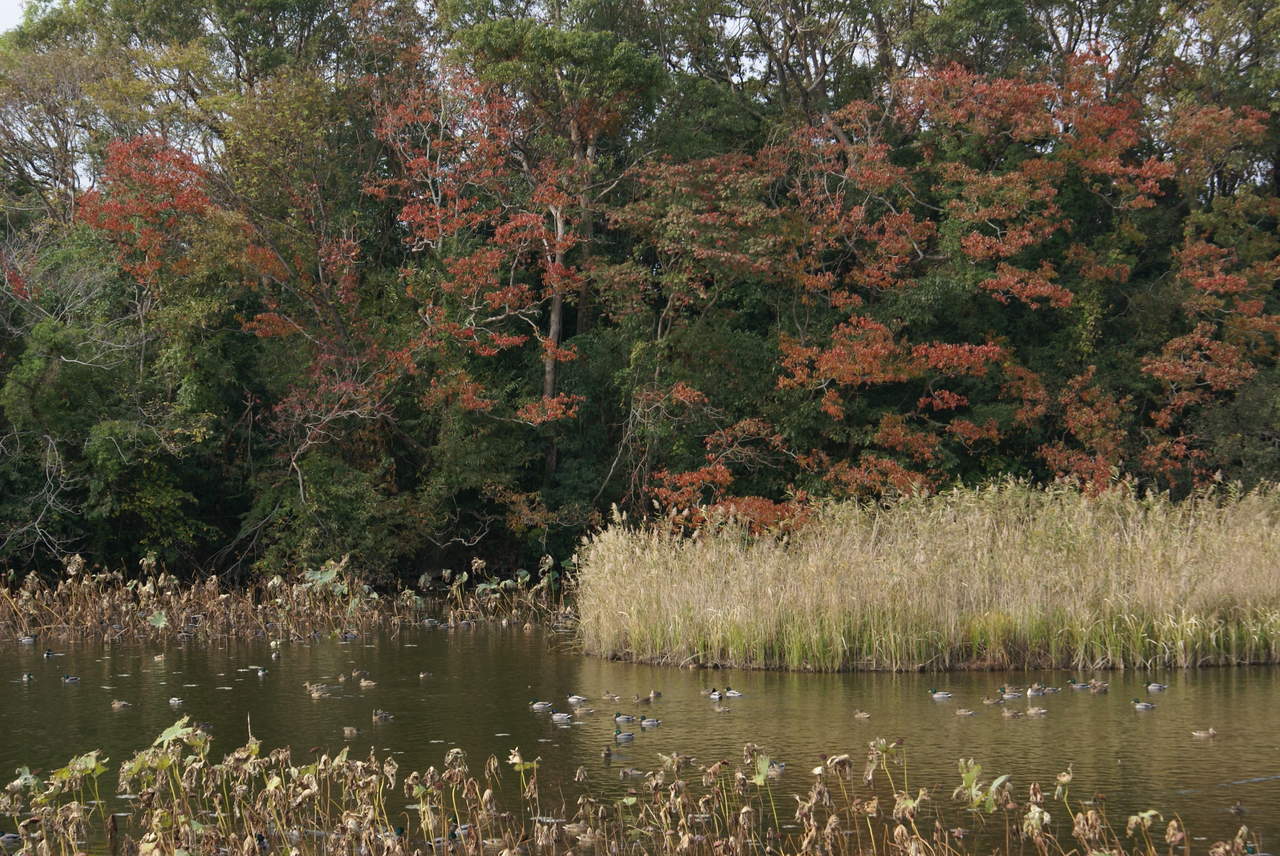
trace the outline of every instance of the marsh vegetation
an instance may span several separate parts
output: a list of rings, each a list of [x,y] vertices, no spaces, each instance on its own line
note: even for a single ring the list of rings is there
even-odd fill
[[[703,764],[678,752],[661,758],[661,766],[629,772],[636,784],[625,796],[593,795],[591,772],[581,766],[574,777],[580,796],[566,801],[561,783],[542,781],[538,762],[512,747],[504,759],[491,755],[476,771],[462,749],[449,749],[441,764],[422,771],[403,770],[390,756],[356,758],[346,750],[300,759],[288,748],[269,750],[253,738],[219,758],[209,734],[183,717],[114,771],[130,805],[127,812],[107,813],[99,796],[110,783],[108,762],[96,751],[82,754],[44,778],[22,768],[0,795],[0,811],[17,826],[6,842],[28,854],[76,854],[94,839],[115,852],[146,854],[229,853],[489,854],[560,853],[730,854],[763,853],[954,855],[974,852],[1160,854],[1190,853],[1190,839],[1179,818],[1148,809],[1113,822],[1100,802],[1072,797],[1070,769],[1054,775],[1052,791],[1035,782],[1016,793],[1008,775],[990,776],[972,759],[959,761],[959,782],[949,794],[908,787],[900,741],[872,738],[862,752],[829,754],[809,772],[807,789],[792,795],[773,785],[777,764],[754,743],[744,745],[740,759]],[[1257,838],[1243,825],[1232,840],[1216,842],[1208,849],[1218,855],[1256,853]],[[519,788],[504,790],[504,768],[518,776]]]
[[[1040,668],[1098,669],[1276,663],[1280,651],[1280,490],[1204,493],[1180,502],[1119,488],[1093,498],[1069,487],[1036,488],[1009,482],[883,504],[842,503],[824,506],[804,525],[786,535],[756,535],[730,521],[689,535],[675,528],[616,525],[588,539],[580,554],[577,596],[582,643],[593,653],[654,662],[811,670],[873,669]]]
[[[441,617],[447,622],[498,617],[562,620],[565,609],[555,575],[546,564],[537,578],[525,573],[506,579],[489,579],[483,561],[473,561],[470,571],[436,580],[421,578],[418,587],[406,586],[390,592],[376,590],[359,575],[348,571],[346,557],[287,578],[279,576],[240,585],[229,584],[215,574],[195,583],[185,583],[172,574],[150,567],[133,580],[120,572],[89,568],[78,555],[70,557],[63,572],[53,582],[36,574],[0,580],[0,634],[33,644],[41,640],[96,639],[107,641],[126,639],[171,640],[267,637],[282,641],[322,635],[364,635],[374,631],[393,630]]]

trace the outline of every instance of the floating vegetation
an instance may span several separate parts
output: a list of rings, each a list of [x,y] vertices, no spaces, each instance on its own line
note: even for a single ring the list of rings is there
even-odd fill
[[[1280,488],[1206,493],[1178,502],[1120,487],[1095,498],[1063,486],[1038,489],[1014,482],[979,489],[959,489],[887,505],[845,503],[823,507],[808,525],[786,536],[756,536],[731,522],[689,535],[619,523],[592,537],[580,551],[577,599],[582,644],[592,653],[654,662],[811,670],[940,670],[962,668],[1105,668],[1280,663]]]
[[[238,588],[225,586],[216,575],[190,586],[168,573],[152,573],[140,579],[129,579],[119,572],[90,572],[78,555],[69,560],[63,576],[52,584],[34,573],[19,581],[0,578],[0,635],[33,641],[37,638],[163,639],[268,636],[274,639],[296,639],[322,634],[354,639],[377,630],[397,630],[412,623],[429,627],[462,625],[482,619],[563,621],[565,607],[552,596],[554,578],[546,562],[538,580],[523,572],[512,579],[490,580],[484,574],[484,562],[474,561],[470,572],[452,576],[439,585],[424,579],[422,589],[407,588],[392,594],[380,593],[348,571],[346,560],[331,561],[290,581],[278,576]]]
[[[505,807],[496,798],[507,781],[502,762],[492,755],[476,773],[461,748],[448,750],[441,767],[404,773],[392,758],[352,758],[346,749],[299,762],[287,747],[268,751],[253,737],[218,761],[209,735],[184,717],[118,768],[118,788],[129,810],[112,814],[101,799],[100,782],[108,767],[98,751],[83,754],[44,778],[24,768],[0,793],[0,813],[16,831],[6,832],[6,844],[28,854],[79,853],[90,842],[110,851],[151,855],[187,853],[396,854],[451,852],[473,854],[576,853],[713,854],[779,853],[943,856],[994,851],[1052,856],[1074,852],[1146,854],[1185,852],[1189,841],[1179,819],[1153,810],[1136,813],[1115,828],[1101,806],[1070,801],[1071,770],[1059,774],[1052,798],[1036,782],[1017,794],[1010,776],[984,777],[982,766],[971,759],[959,762],[960,784],[949,794],[907,787],[902,741],[870,740],[864,753],[825,755],[800,793],[779,793],[782,765],[752,743],[744,747],[740,765],[723,759],[706,765],[676,752],[651,771],[629,768],[608,775],[633,780],[635,786],[616,796],[597,795],[585,766],[575,772],[576,801],[565,805],[562,782],[543,786],[538,762],[511,748],[505,763],[520,786]],[[1259,842],[1245,826],[1231,840],[1214,843],[1208,851],[1226,856],[1256,852]]]

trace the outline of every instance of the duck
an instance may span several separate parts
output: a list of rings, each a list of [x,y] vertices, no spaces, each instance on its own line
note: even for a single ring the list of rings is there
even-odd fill
[[[377,686],[377,682],[366,678],[362,678],[359,682],[360,689],[371,688]]]
[[[612,759],[613,752],[610,746],[607,745],[602,748],[601,755],[602,759],[607,763]]]
[[[1003,705],[1003,699],[996,697],[985,696],[981,699],[984,705]]]
[[[1211,726],[1208,730],[1194,730],[1190,732],[1192,736],[1199,739],[1210,739],[1217,736],[1216,730]]]
[[[548,701],[532,701],[530,704],[531,709],[535,711],[545,711],[553,709],[553,703]]]
[[[1002,715],[1006,718],[1022,718],[1025,714],[1021,711],[1011,708],[1006,707],[1002,709]]]
[[[45,658],[52,658],[60,655],[51,649],[46,648],[42,656]]]
[[[343,735],[345,739],[353,739],[360,735],[359,729],[353,726],[344,726],[343,731]]]
[[[372,714],[372,720],[375,722],[386,722],[394,719],[394,714],[381,709],[375,709]]]
[[[1156,707],[1155,703],[1143,701],[1137,698],[1132,698],[1132,704],[1135,710],[1151,710]]]
[[[562,824],[560,828],[563,834],[567,837],[574,837],[582,835],[590,830],[590,823],[583,821],[569,821]]]
[[[786,763],[777,761],[770,760],[765,774],[771,778],[779,778],[785,771]]]
[[[615,702],[615,703],[620,701],[620,696],[610,691],[606,690],[601,697],[605,701]]]
[[[268,670],[264,667],[259,666],[256,670],[256,674],[259,678],[263,678],[268,675]]]
[[[1109,683],[1095,679],[1091,679],[1089,683],[1089,688],[1092,694],[1106,694],[1109,689]]]
[[[1044,696],[1045,692],[1045,688],[1037,682],[1031,685],[1027,690],[1026,695],[1030,697]]]
[[[584,696],[576,694],[572,694],[567,697],[569,704],[574,705],[580,705],[585,704],[588,700],[588,698]]]
[[[739,691],[733,689],[727,685],[724,691],[724,696],[729,697],[741,697],[744,695]]]
[[[713,700],[719,700],[723,698],[723,694],[717,688],[713,687],[706,695]]]
[[[955,711],[955,716],[974,716],[976,715],[974,711],[970,709],[966,708],[960,708]]]
[[[29,683],[33,682],[35,678],[34,674],[29,672],[24,672],[21,677],[21,681],[24,683]]]
[[[931,687],[929,691],[931,698],[939,700],[944,699],[949,699],[953,697],[952,692],[938,690]]]
[[[623,723],[627,723],[635,721],[635,716],[619,712],[615,712],[614,717],[615,722]]]
[[[1023,697],[1023,693],[1015,689],[1012,689],[1003,686],[999,688],[999,696],[1006,701]]]
[[[637,694],[633,696],[633,701],[636,705],[647,704],[651,704],[653,700],[650,696],[641,696]]]
[[[618,728],[615,727],[614,738],[616,742],[620,743],[633,741],[635,737],[635,734],[631,732],[623,732]]]
[[[572,713],[551,711],[551,720],[556,723],[566,724],[571,722],[573,717]]]
[[[130,702],[123,700],[116,699],[111,702],[112,709],[117,711],[126,709],[132,706]]]
[[[1027,708],[1026,715],[1032,717],[1042,717],[1048,714],[1048,710],[1045,708],[1032,706]]]
[[[641,720],[640,724],[642,728],[655,728],[661,725],[661,720],[656,718],[648,717]]]
[[[168,704],[172,707],[176,708],[180,707],[184,704],[184,700],[179,697],[170,697],[168,700]]]
[[[1090,684],[1086,682],[1076,680],[1073,678],[1068,680],[1067,685],[1073,690],[1084,690],[1090,688]]]
[[[592,852],[602,848],[602,844],[606,840],[605,836],[598,832],[593,828],[588,828],[583,832],[573,837],[583,852]],[[524,852],[517,847],[517,855]]]
[[[871,714],[861,709],[855,709],[852,715],[854,719],[861,719],[863,720],[871,718]]]
[[[1159,692],[1169,689],[1167,684],[1152,681],[1146,684],[1146,689],[1150,692]]]
[[[651,688],[649,695],[651,700],[655,700],[662,697],[663,693],[660,691]]]
[[[428,679],[432,676],[432,672],[423,670],[425,671],[419,671],[418,676],[420,680],[424,680]]]
[[[33,645],[36,641],[36,635],[22,635],[17,638],[17,643],[25,645]]]
[[[10,832],[0,834],[0,847],[7,850],[11,849],[15,849],[20,845],[22,840],[20,835]]]
[[[64,674],[62,677],[62,682],[68,684],[74,684],[80,682],[80,678],[77,676]]]

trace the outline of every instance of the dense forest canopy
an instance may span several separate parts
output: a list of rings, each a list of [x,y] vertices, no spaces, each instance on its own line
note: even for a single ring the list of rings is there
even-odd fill
[[[339,555],[388,579],[462,565],[473,554],[510,569],[570,552],[580,534],[617,508],[695,522],[715,506],[773,526],[824,497],[878,497],[1010,475],[1035,481],[1070,478],[1095,491],[1124,478],[1178,494],[1210,480],[1280,479],[1280,233],[1280,6],[1239,0],[680,0],[440,0],[428,9],[404,0],[44,0],[0,44],[0,563],[16,569],[51,567],[70,552],[111,567],[153,557],[174,569],[242,575],[309,566]]]

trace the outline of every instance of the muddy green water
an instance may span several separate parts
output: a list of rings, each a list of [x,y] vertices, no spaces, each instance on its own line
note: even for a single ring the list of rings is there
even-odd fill
[[[48,772],[79,752],[101,747],[111,759],[105,789],[114,790],[116,765],[185,713],[212,726],[215,754],[242,744],[249,728],[269,747],[290,744],[300,756],[316,748],[332,752],[344,744],[343,725],[361,729],[352,750],[395,754],[403,772],[439,764],[448,748],[462,746],[477,771],[491,753],[503,759],[513,746],[542,759],[544,794],[559,782],[569,806],[577,793],[572,774],[585,764],[594,790],[621,794],[636,784],[618,778],[619,766],[656,767],[659,753],[688,752],[703,762],[740,758],[742,745],[751,740],[788,767],[774,790],[784,795],[806,791],[820,753],[852,752],[861,759],[869,738],[904,738],[910,788],[931,787],[934,800],[945,803],[958,782],[957,758],[974,757],[984,766],[984,778],[1011,773],[1019,799],[1035,779],[1051,794],[1055,773],[1073,765],[1073,798],[1104,794],[1108,813],[1121,828],[1129,812],[1150,807],[1181,817],[1197,839],[1229,838],[1241,823],[1229,809],[1238,802],[1247,810],[1243,819],[1274,851],[1280,831],[1280,670],[1269,668],[1211,669],[1154,674],[1108,673],[1112,692],[1097,696],[1065,688],[1068,673],[862,674],[825,675],[671,669],[605,661],[571,652],[548,634],[494,626],[415,632],[343,643],[333,639],[285,646],[274,661],[267,641],[211,645],[54,645],[60,656],[44,658],[44,645],[0,644],[0,775],[22,764]],[[1003,684],[1024,685],[1036,680],[1065,687],[1061,693],[1031,700],[1050,711],[1043,719],[1006,719],[980,700]],[[662,727],[641,733],[606,766],[600,749],[612,743],[614,709],[658,716]],[[599,713],[562,728],[528,707],[532,699],[548,699],[564,710],[571,692],[589,696]],[[363,690],[347,681],[331,698],[312,700],[302,686],[305,681],[331,682],[354,668],[366,669],[378,685]],[[700,690],[727,684],[745,693],[718,713]],[[638,708],[630,699],[655,688],[664,694],[654,705]],[[936,685],[956,694],[950,701],[934,701],[927,690]],[[1152,678],[1171,684],[1165,693],[1148,693],[1143,685]],[[1133,695],[1156,702],[1155,711],[1134,711]],[[375,707],[395,713],[391,723],[371,723]],[[1213,726],[1220,736],[1198,741],[1189,732]],[[600,699],[609,690],[629,700],[617,705]],[[112,699],[128,700],[132,707],[113,712]],[[956,717],[959,706],[975,709],[975,717]],[[81,676],[79,684],[63,684],[63,673]],[[851,717],[858,707],[872,714],[866,721]],[[170,707],[170,697],[183,698],[181,709]]]

